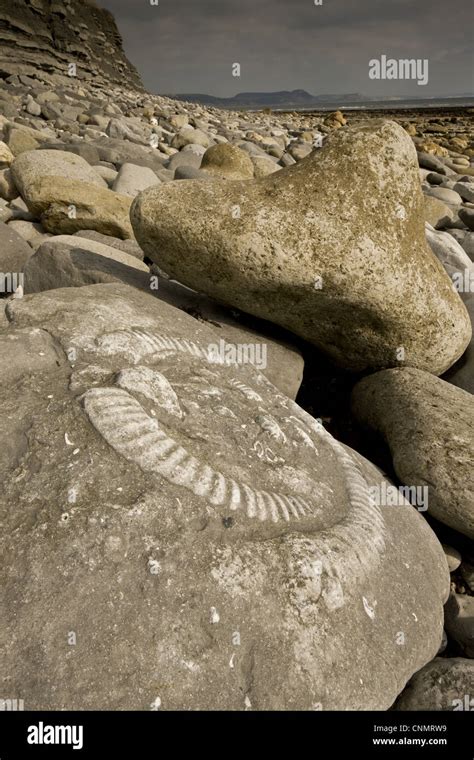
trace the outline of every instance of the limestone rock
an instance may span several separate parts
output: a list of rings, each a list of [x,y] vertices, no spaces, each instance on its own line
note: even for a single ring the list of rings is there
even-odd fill
[[[472,335],[469,317],[444,270],[426,246],[421,210],[422,201],[413,144],[402,128],[391,122],[378,122],[354,131],[343,129],[333,133],[313,155],[299,164],[260,180],[233,182],[216,179],[213,183],[186,182],[150,189],[138,196],[130,211],[136,238],[147,255],[178,281],[221,301],[285,327],[328,352],[341,365],[354,370],[398,365],[397,352],[403,345],[407,363],[441,375],[463,353]],[[363,194],[354,180],[363,165],[367,167]]]
[[[34,197],[31,187],[35,187],[46,178],[63,178],[69,180],[91,184],[103,188],[107,187],[106,183],[86,161],[76,154],[63,151],[49,150],[40,150],[24,153],[13,162],[11,169],[14,180],[24,200],[34,208]]]
[[[474,202],[474,183],[469,182],[457,182],[454,186],[453,190],[459,194],[464,201]]]
[[[117,249],[140,260],[143,260],[144,255],[138,244],[135,240],[125,240],[102,234],[98,232],[90,230],[78,230],[74,235],[88,240],[92,240]]]
[[[437,172],[441,174],[446,175],[453,173],[450,169],[446,167],[445,163],[439,158],[435,156],[420,150],[417,155],[419,164],[421,167]]]
[[[440,200],[430,196],[424,195],[423,200],[424,206],[423,213],[425,221],[435,228],[444,228],[454,217],[454,212],[447,204]]]
[[[168,169],[173,172],[179,167],[183,166],[196,168],[196,169],[200,168],[203,156],[206,151],[202,146],[196,146],[188,145],[190,146],[185,146],[191,150],[185,148],[171,156],[167,165]]]
[[[367,491],[382,475],[364,459],[341,444],[251,367],[210,362],[209,346],[216,334],[186,314],[125,285],[98,285],[39,293],[8,304],[8,335],[42,326],[64,358],[61,367],[24,372],[14,388],[2,382],[0,426],[18,440],[28,433],[28,456],[18,450],[4,457],[1,488],[4,610],[0,635],[10,693],[27,693],[29,709],[148,709],[159,702],[163,709],[388,709],[405,682],[438,651],[442,635],[442,605],[447,596],[449,578],[443,552],[427,523],[411,508],[379,509]],[[68,631],[76,632],[75,657],[69,657]],[[408,644],[399,647],[395,636],[404,630]]]
[[[451,573],[457,570],[461,564],[462,559],[460,553],[453,546],[443,545],[443,549],[445,553],[448,564],[448,567]]]
[[[198,179],[202,181],[213,181],[213,175],[196,168],[192,166],[186,165],[180,165],[175,169],[174,179],[179,180]]]
[[[460,244],[456,241],[454,237],[445,232],[437,231],[427,224],[426,227],[426,233],[427,241],[431,249],[450,276],[463,273],[467,270],[473,270],[473,283],[474,281],[474,266],[469,257]]]
[[[54,142],[48,142],[41,144],[39,148],[41,150],[54,150],[71,153],[79,156],[92,166],[93,166],[99,162],[99,152],[96,147],[85,142],[71,143],[72,142],[65,143],[60,141]]]
[[[196,129],[190,126],[185,126],[175,135],[171,142],[171,147],[175,148],[179,150],[187,145],[194,144],[200,145],[205,148],[209,148],[212,144],[212,139],[200,129]]]
[[[5,275],[9,273],[22,273],[25,265],[32,254],[32,250],[25,240],[13,229],[8,225],[4,223],[0,223],[0,272]]]
[[[15,157],[9,147],[4,142],[0,141],[0,164],[5,164],[10,165],[13,161]]]
[[[473,337],[466,351],[460,359],[450,369],[444,377],[448,382],[474,395],[474,336]],[[474,292],[467,291],[461,294],[464,301],[470,317],[474,335]],[[466,271],[463,281],[469,285],[473,282],[472,277],[472,269]]]
[[[254,175],[256,179],[262,178],[279,171],[282,167],[272,159],[260,156],[252,156],[251,159],[254,169]]]
[[[160,181],[154,172],[150,168],[136,165],[129,163],[124,163],[121,168],[112,188],[115,192],[127,196],[136,197],[142,191],[153,186],[159,185]]]
[[[42,225],[34,222],[21,220],[13,220],[8,223],[9,229],[15,230],[30,246],[31,248],[36,249],[45,240],[51,237],[50,233],[46,233]]]
[[[426,191],[427,196],[433,197],[445,203],[453,205],[459,205],[462,203],[462,199],[460,195],[455,191],[445,187],[433,187]]]
[[[448,231],[448,233],[457,240],[470,258],[470,260],[474,262],[474,233],[466,230],[454,229]]]
[[[474,659],[474,597],[452,593],[451,594],[445,607],[445,628],[449,637],[453,640],[461,651],[462,656]]]
[[[60,235],[42,244],[28,262],[24,270],[25,293],[31,293],[63,287],[76,287],[98,283],[124,282],[130,285],[146,290],[150,290],[150,277],[148,267],[136,258],[117,249],[92,240],[88,240],[75,236]]]
[[[15,157],[28,152],[35,150],[39,147],[39,144],[31,135],[24,131],[17,129],[12,129],[9,134],[8,141],[8,148]]]
[[[118,176],[118,171],[108,166],[97,165],[93,167],[97,173],[105,180],[110,190]]]
[[[469,537],[474,538],[474,400],[472,395],[434,376],[412,368],[385,370],[365,378],[356,385],[353,394],[353,410],[358,420],[382,435],[390,448],[394,469],[402,483],[408,486],[428,486],[428,514]]]
[[[462,207],[459,211],[459,217],[469,230],[474,230],[474,209]]]
[[[14,180],[29,209],[40,219],[46,230],[55,233],[71,233],[83,229],[89,229],[129,239],[133,235],[129,220],[130,197],[120,195],[108,189],[106,183],[85,160],[78,156],[64,152],[43,150],[21,156],[12,164],[12,172]]]
[[[228,143],[213,146],[207,149],[202,158],[200,168],[218,176],[233,180],[241,180],[253,178],[254,173],[253,165],[250,158],[246,152],[235,146]]]
[[[10,169],[0,170],[0,198],[1,198],[7,201],[11,201],[18,197],[19,194]]]
[[[403,693],[397,701],[394,709],[398,711],[456,711],[472,710],[474,704],[471,700],[474,692],[474,661],[462,658],[436,658],[417,673],[413,677]]]

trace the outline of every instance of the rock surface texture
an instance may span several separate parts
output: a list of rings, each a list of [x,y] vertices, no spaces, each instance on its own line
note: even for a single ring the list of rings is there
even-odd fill
[[[474,559],[474,340],[474,134],[469,109],[452,105],[422,109],[344,109],[336,99],[329,111],[229,111],[146,92],[125,54],[113,17],[91,0],[0,0],[0,553],[2,560],[0,635],[1,698],[24,699],[25,710],[303,710],[474,709],[473,639]],[[139,15],[160,19],[166,10],[145,1]],[[166,87],[157,57],[157,86]]]
[[[85,83],[104,86],[111,83],[140,90],[142,86],[139,74],[125,56],[122,46],[122,39],[112,14],[108,11],[87,0],[34,0],[30,2],[15,0],[2,0],[0,7],[0,70],[3,77],[10,75],[36,76],[39,70],[45,79],[55,83],[59,81],[64,85],[70,83],[69,66],[74,63],[77,68],[77,77]]]
[[[328,352],[337,362],[352,370],[396,366],[399,347],[404,347],[407,364],[439,374],[449,368],[464,351],[472,334],[467,312],[441,266],[427,247],[421,210],[421,196],[414,148],[403,130],[393,122],[380,122],[351,133],[340,128],[321,149],[294,166],[259,180],[236,182],[225,180],[171,184],[145,191],[135,201],[130,215],[135,234],[148,256],[175,278],[226,303],[279,324]],[[364,165],[363,192],[353,180]]]
[[[254,369],[214,363],[208,353],[215,334],[185,314],[125,285],[98,285],[31,295],[8,305],[9,328],[0,335],[0,341],[28,341],[38,359],[22,367],[22,351],[16,351],[18,379],[14,390],[1,394],[2,426],[9,429],[10,448],[3,454],[2,499],[5,510],[5,607],[1,635],[10,689],[29,694],[29,708],[148,709],[158,698],[163,709],[347,709],[388,708],[411,675],[435,655],[440,644],[449,577],[443,550],[425,521],[408,504],[399,513],[373,505],[368,489],[382,477],[369,462],[341,444]],[[78,642],[71,658],[67,635],[74,630]],[[398,631],[406,631],[407,646],[397,645]],[[31,630],[41,631],[41,643],[31,637]]]
[[[429,514],[444,523],[474,539],[474,400],[472,395],[432,375],[410,368],[389,370],[374,374],[357,384],[353,393],[353,409],[359,421],[380,433],[385,439],[391,450],[394,468],[401,481],[408,486],[426,486],[429,491]]]

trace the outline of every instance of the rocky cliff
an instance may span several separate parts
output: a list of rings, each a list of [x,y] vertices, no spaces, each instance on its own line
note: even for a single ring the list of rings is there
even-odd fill
[[[123,50],[121,36],[111,13],[99,7],[91,0],[0,0],[0,78],[5,79],[12,75],[25,75],[50,84],[57,84],[70,82],[71,64],[75,64],[77,78],[97,87],[104,87],[111,83],[132,89],[143,89],[139,74],[126,57]]]

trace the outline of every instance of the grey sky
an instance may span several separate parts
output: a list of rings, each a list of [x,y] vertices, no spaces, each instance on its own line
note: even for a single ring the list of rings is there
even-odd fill
[[[268,91],[303,88],[314,94],[360,92],[370,95],[425,95],[474,93],[473,72],[473,0],[323,0],[322,6],[315,6],[314,0],[159,0],[159,6],[151,6],[151,0],[98,0],[98,4],[113,12],[124,40],[126,53],[138,69],[147,88],[153,92],[172,93],[198,92],[227,97],[242,91]],[[410,81],[371,80],[368,76],[368,61],[384,54],[392,58],[429,59],[429,83],[424,87]],[[235,61],[241,64],[241,78],[232,77],[232,65]]]

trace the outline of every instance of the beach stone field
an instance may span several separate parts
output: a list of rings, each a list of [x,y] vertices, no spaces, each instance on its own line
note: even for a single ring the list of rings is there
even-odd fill
[[[27,710],[474,710],[474,109],[344,110],[309,112],[227,111],[149,94],[123,52],[120,34],[110,13],[74,0],[52,3],[2,2],[0,25],[0,502],[3,604],[0,625],[0,698],[23,699]]]

